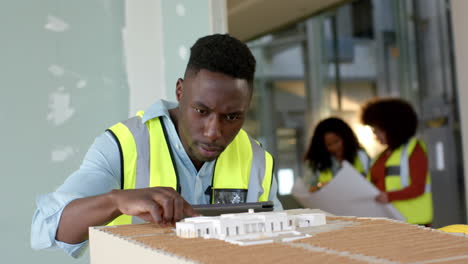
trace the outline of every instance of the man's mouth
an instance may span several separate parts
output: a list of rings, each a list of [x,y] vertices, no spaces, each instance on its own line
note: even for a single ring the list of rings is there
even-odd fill
[[[218,156],[223,150],[223,148],[218,146],[212,146],[205,144],[199,144],[199,146],[198,147],[200,152],[203,156],[213,158]]]

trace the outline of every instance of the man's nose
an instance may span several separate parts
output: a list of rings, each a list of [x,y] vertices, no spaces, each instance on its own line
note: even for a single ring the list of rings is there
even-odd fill
[[[222,134],[221,131],[221,127],[220,120],[219,118],[215,116],[210,116],[212,117],[209,117],[206,123],[204,131],[204,136],[210,140],[211,141],[215,141],[220,138]]]

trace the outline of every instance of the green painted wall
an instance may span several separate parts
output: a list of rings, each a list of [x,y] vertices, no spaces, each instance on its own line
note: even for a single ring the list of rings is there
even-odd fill
[[[111,125],[127,117],[129,111],[129,87],[127,79],[122,31],[125,25],[125,0],[96,0],[92,1],[50,0],[37,1],[17,0],[0,2],[0,39],[0,72],[1,76],[0,111],[1,134],[0,139],[0,159],[2,186],[0,194],[0,243],[1,263],[89,263],[88,257],[75,260],[61,251],[33,251],[30,246],[30,226],[37,196],[54,190],[79,166],[84,155],[94,138]],[[168,98],[174,99],[176,79],[183,76],[189,53],[189,48],[197,38],[209,33],[209,1],[144,0],[157,2],[162,14],[163,47],[166,87]],[[186,48],[186,57],[180,56],[181,45]]]
[[[87,149],[97,135],[101,133],[110,125],[126,117],[128,113],[128,89],[124,67],[121,29],[124,23],[124,0],[104,1],[70,1],[56,0],[34,1],[19,0],[0,2],[1,27],[0,70],[1,74],[0,113],[1,130],[0,145],[2,150],[0,156],[2,187],[0,194],[0,233],[1,263],[88,263],[87,257],[76,261],[62,252],[33,251],[30,246],[30,227],[37,195],[52,191],[64,181],[79,165]]]
[[[168,99],[175,100],[175,89],[177,78],[183,78],[186,66],[190,53],[190,48],[199,37],[210,34],[210,23],[209,19],[210,15],[208,5],[210,1],[192,1],[188,0],[180,1],[173,1],[167,0],[162,2],[162,10],[163,18],[162,22],[164,39],[163,42],[165,71],[166,93]]]

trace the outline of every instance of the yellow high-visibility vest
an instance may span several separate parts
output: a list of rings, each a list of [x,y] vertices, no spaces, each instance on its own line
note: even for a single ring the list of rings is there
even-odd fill
[[[361,150],[362,152],[358,153],[356,156],[353,163],[353,167],[360,173],[364,175],[366,175],[368,168],[369,170],[369,165],[368,156],[364,157],[360,153],[362,153],[365,155],[365,152]],[[334,175],[333,174],[332,170],[329,168],[330,169],[326,169],[319,172],[318,182],[322,184],[328,183],[328,182],[332,180]]]
[[[176,169],[172,156],[162,118],[157,117],[142,123],[143,112],[139,111],[136,116],[122,122],[118,123],[107,130],[114,136],[118,144],[121,155],[121,165],[123,189],[131,189],[153,187],[171,187],[180,193],[180,185]],[[273,159],[271,155],[260,147],[258,142],[252,139],[244,130],[240,130],[238,134],[217,159],[213,174],[212,195],[211,203],[235,203],[268,201],[273,175]],[[107,225],[131,224],[133,216],[121,215]]]
[[[409,141],[393,151],[385,163],[385,184],[386,192],[397,191],[407,187],[411,184],[411,180],[409,166],[409,158],[413,152],[418,142],[427,155],[426,145],[423,141],[412,137]],[[408,223],[415,224],[428,224],[432,222],[433,216],[433,210],[431,186],[431,178],[428,170],[426,177],[425,192],[421,195],[415,198],[404,200],[393,201],[392,204],[405,218]]]

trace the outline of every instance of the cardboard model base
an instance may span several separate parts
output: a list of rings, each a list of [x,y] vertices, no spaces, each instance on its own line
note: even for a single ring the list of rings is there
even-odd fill
[[[310,236],[305,238],[291,241],[278,239],[271,243],[243,246],[233,244],[217,239],[193,238],[182,238],[177,236],[174,228],[162,228],[153,224],[142,224],[107,227],[90,227],[90,254],[92,264],[110,263],[115,264],[144,263],[210,263],[214,264],[227,263],[364,263],[434,263],[441,264],[468,263],[468,236],[461,234],[453,234],[383,218],[368,218],[327,216],[325,225],[305,227],[296,229]],[[317,210],[306,209],[284,210],[288,214],[300,214],[317,213]]]

